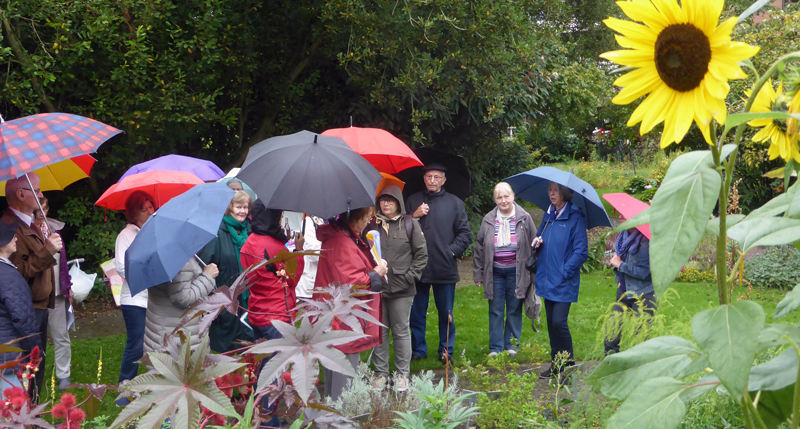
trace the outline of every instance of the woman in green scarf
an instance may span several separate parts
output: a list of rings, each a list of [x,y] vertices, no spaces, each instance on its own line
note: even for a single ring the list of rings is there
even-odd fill
[[[216,278],[216,288],[224,285],[231,286],[242,271],[240,260],[240,251],[251,231],[249,217],[252,201],[248,194],[242,191],[237,191],[230,203],[219,229],[217,237],[209,243],[205,247],[199,254],[200,258],[208,264],[215,263],[219,268],[219,274]],[[247,310],[247,299],[248,291],[238,297],[240,306],[239,317],[233,315],[226,311],[221,312],[211,325],[209,333],[211,350],[222,353],[239,348],[235,341],[254,341],[252,329],[241,322],[239,318]]]

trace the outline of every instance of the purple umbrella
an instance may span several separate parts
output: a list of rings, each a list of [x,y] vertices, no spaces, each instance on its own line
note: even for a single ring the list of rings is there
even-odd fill
[[[217,166],[213,162],[185,156],[177,155],[167,155],[132,166],[124,173],[120,180],[130,175],[147,171],[159,170],[174,171],[184,171],[196,175],[201,181],[208,182],[216,181],[224,177],[225,173]]]

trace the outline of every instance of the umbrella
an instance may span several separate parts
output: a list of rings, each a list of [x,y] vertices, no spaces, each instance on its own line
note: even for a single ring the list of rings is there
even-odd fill
[[[401,191],[404,189],[405,183],[396,177],[392,175],[387,173],[381,172],[382,178],[378,186],[376,195],[380,194],[383,189],[388,186],[397,186]]]
[[[374,128],[351,127],[347,128],[337,128],[324,131],[322,135],[342,138],[353,150],[361,155],[379,171],[394,174],[409,168],[423,165],[415,153],[402,141],[385,130]]]
[[[242,183],[243,191],[247,193],[250,197],[253,203],[257,198],[257,196],[250,186],[235,177],[241,169],[239,168],[232,168],[226,175],[226,176],[218,180],[219,182],[228,183],[233,180],[237,180]]]
[[[156,170],[169,171],[185,171],[193,174],[205,182],[214,182],[224,177],[225,173],[217,166],[213,162],[186,156],[172,154],[153,159],[133,166],[122,175],[121,180],[131,175],[143,172]]]
[[[607,194],[603,194],[603,198],[613,207],[618,211],[623,218],[630,219],[637,214],[650,207],[649,205],[625,193],[609,193]],[[650,224],[638,225],[636,228],[649,239],[651,239]]]
[[[267,208],[278,209],[310,214],[325,218],[329,218],[351,209],[373,206],[377,187],[382,176],[372,165],[354,151],[340,138],[315,134],[308,131],[302,131],[291,135],[274,137],[261,142],[251,148],[237,177],[250,186],[256,192]]]
[[[86,155],[96,151],[101,144],[122,131],[95,120],[78,115],[63,113],[44,113],[6,121],[0,116],[0,180],[6,181],[21,176],[47,166],[81,155]],[[31,187],[30,179],[26,179]],[[37,203],[41,212],[41,205]],[[45,218],[45,225],[49,225]]]
[[[468,197],[471,191],[472,187],[471,177],[465,161],[463,157],[425,147],[414,149],[414,152],[425,165],[436,163],[442,164],[447,169],[446,176],[446,182],[443,187],[448,192],[464,200]],[[406,183],[403,194],[406,197],[420,191],[425,190],[422,167],[415,167],[406,170],[396,175],[398,178]]]
[[[548,190],[550,182],[558,183],[574,191],[573,204],[579,208],[586,218],[587,228],[591,229],[597,226],[612,226],[610,220],[600,199],[593,187],[571,173],[556,169],[552,167],[541,167],[515,175],[504,180],[511,186],[517,197],[530,202],[546,211],[550,204]]]
[[[127,177],[114,184],[96,201],[95,205],[114,210],[124,210],[128,196],[135,191],[140,190],[145,191],[153,197],[156,207],[160,207],[171,199],[181,194],[195,186],[204,182],[192,173],[177,171],[165,171],[155,170],[135,174]]]
[[[96,161],[91,155],[81,155],[73,158],[61,161],[38,169],[32,172],[39,176],[40,180],[40,190],[45,191],[62,190],[67,186],[79,180],[89,177],[90,170]],[[5,180],[0,183],[0,196],[5,196]]]
[[[216,236],[228,206],[235,193],[223,183],[209,183],[196,186],[166,203],[147,220],[125,254],[125,264],[128,282],[133,295],[155,285],[171,281],[186,263],[191,258]]]

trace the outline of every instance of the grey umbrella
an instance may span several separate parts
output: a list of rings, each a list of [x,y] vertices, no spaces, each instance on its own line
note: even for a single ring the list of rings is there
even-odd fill
[[[339,137],[317,135],[308,131],[302,131],[295,134],[270,138],[252,147],[237,177],[247,184],[256,192],[267,208],[286,210],[329,218],[348,210],[374,205],[377,186],[382,176],[369,162],[353,150]]]

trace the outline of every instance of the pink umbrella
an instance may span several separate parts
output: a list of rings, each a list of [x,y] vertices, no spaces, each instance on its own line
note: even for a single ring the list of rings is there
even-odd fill
[[[601,196],[624,218],[629,219],[651,206],[625,193],[608,193]],[[649,239],[651,239],[650,224],[646,224],[635,227]]]

